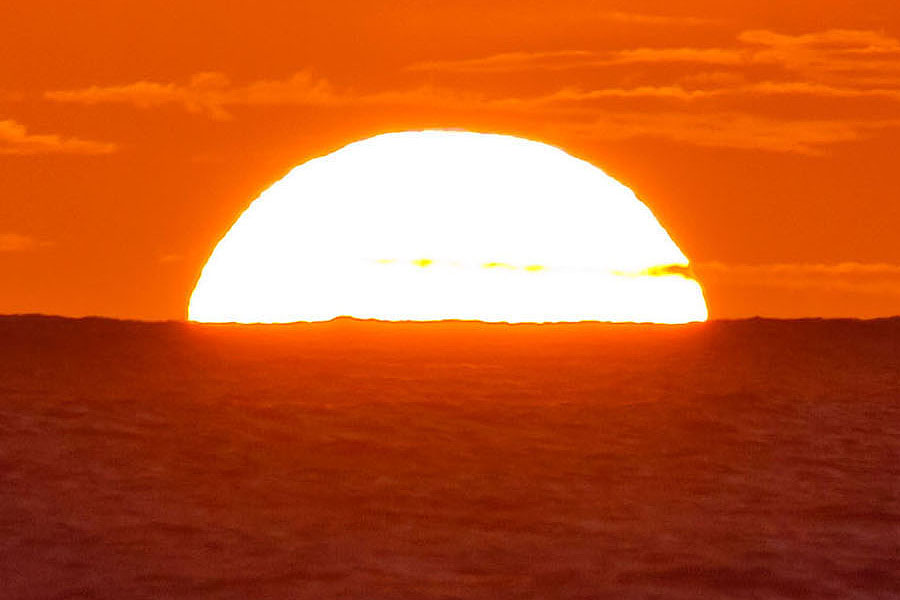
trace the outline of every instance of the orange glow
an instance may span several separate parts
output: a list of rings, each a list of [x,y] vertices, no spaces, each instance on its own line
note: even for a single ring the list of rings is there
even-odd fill
[[[640,321],[670,323],[706,320],[707,309],[699,283],[687,276],[688,261],[649,210],[629,190],[592,165],[549,145],[509,136],[451,131],[424,131],[379,135],[301,165],[263,193],[239,218],[211,255],[194,290],[188,316],[195,321],[279,322],[328,320],[341,315],[388,320],[463,319],[512,322],[601,321]]]
[[[184,319],[199,274],[223,234],[262,191],[297,165],[380,133],[438,128],[500,132],[549,143],[601,167],[644,199],[690,260],[713,319],[764,317],[874,318],[896,315],[900,309],[900,205],[897,201],[896,149],[900,144],[898,63],[900,2],[880,0],[858,4],[831,0],[790,3],[685,1],[591,2],[584,0],[496,0],[488,2],[331,1],[327,2],[158,2],[24,0],[0,3],[0,313],[38,313],[159,320]],[[545,264],[489,255],[471,263]],[[385,254],[374,259],[443,259],[424,250],[416,256]]]

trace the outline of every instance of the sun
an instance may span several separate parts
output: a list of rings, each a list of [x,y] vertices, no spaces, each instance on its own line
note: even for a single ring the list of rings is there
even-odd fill
[[[261,194],[231,227],[210,256],[193,291],[188,310],[189,319],[204,322],[273,322],[322,321],[341,316],[387,320],[432,320],[455,319],[507,322],[623,321],[674,323],[707,320],[707,308],[700,285],[691,277],[688,260],[646,206],[630,190],[594,166],[547,144],[505,135],[452,131],[414,131],[379,135],[302,164]]]

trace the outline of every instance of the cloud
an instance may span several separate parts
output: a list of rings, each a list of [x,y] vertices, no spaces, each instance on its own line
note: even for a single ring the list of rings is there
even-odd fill
[[[426,61],[414,63],[407,68],[413,71],[431,71],[465,73],[496,73],[535,70],[567,70],[644,63],[696,63],[716,65],[735,65],[747,62],[746,54],[736,50],[716,48],[635,48],[603,53],[581,50],[501,53],[487,56],[455,60]]]
[[[422,62],[407,66],[408,72],[490,73],[603,67],[613,65],[629,65],[628,74],[615,69],[598,73],[595,87],[586,88],[563,84],[532,95],[494,94],[465,87],[457,77],[451,86],[427,85],[407,88],[363,91],[339,88],[305,70],[284,78],[235,83],[220,72],[199,73],[185,83],[140,81],[128,84],[46,92],[45,97],[54,101],[84,104],[117,103],[144,109],[171,106],[217,119],[232,119],[235,108],[252,106],[403,107],[451,112],[455,114],[490,113],[608,140],[643,138],[665,139],[701,146],[785,152],[812,155],[823,154],[828,145],[867,139],[886,129],[898,127],[898,120],[883,117],[900,99],[900,41],[881,33],[863,30],[831,30],[791,36],[767,30],[750,30],[740,33],[730,47],[689,47],[627,48],[602,52],[575,49],[503,53],[480,57]],[[885,107],[847,118],[847,111],[838,109],[833,118],[818,117],[837,107],[834,101],[816,106],[816,119],[803,116],[775,118],[764,112],[757,99],[774,96],[833,99],[837,102],[858,99],[886,103]],[[613,19],[657,19],[652,16],[613,12]],[[624,100],[641,101],[641,110],[625,105]],[[656,68],[678,63],[679,69]]]
[[[592,123],[572,125],[574,130],[593,139],[620,140],[639,138],[653,138],[670,140],[699,146],[792,153],[808,155],[820,155],[824,153],[824,147],[836,143],[856,141],[870,137],[882,129],[900,126],[900,120],[868,121],[784,120],[727,112],[697,114],[676,112],[663,113],[636,113],[610,114]]]
[[[834,29],[797,35],[782,34],[769,30],[747,30],[740,33],[737,38],[742,43],[765,47],[763,56],[789,63],[797,61],[806,63],[823,56],[836,57],[840,56],[865,58],[882,56],[886,57],[895,56],[900,52],[900,41],[881,32],[866,30]]]
[[[714,97],[721,93],[716,90],[691,90],[678,85],[669,86],[641,86],[629,88],[614,87],[593,89],[565,88],[542,95],[517,97],[513,96],[508,97],[460,96],[449,90],[441,92],[433,91],[427,95],[443,105],[452,105],[482,110],[527,111],[543,110],[548,114],[552,112],[568,114],[571,118],[587,112],[596,115],[596,111],[589,103],[609,99],[654,99],[687,101]],[[407,99],[412,100],[418,96],[414,90]]]
[[[92,86],[84,89],[53,91],[44,93],[46,98],[54,101],[92,105],[104,103],[117,103],[130,104],[138,108],[146,109],[169,105],[180,106],[191,112],[204,114],[217,119],[228,119],[232,117],[227,108],[238,105],[330,104],[337,99],[329,83],[324,80],[315,78],[306,70],[283,80],[260,80],[241,86],[234,86],[226,75],[216,72],[205,72],[194,75],[187,84],[163,83],[143,81],[118,86]]]
[[[717,262],[691,264],[700,281],[721,282],[736,285],[758,286],[797,289],[807,289],[838,290],[864,293],[896,295],[900,297],[900,265],[881,263],[844,262],[832,264],[808,263],[789,263],[758,265],[732,264]]]
[[[482,73],[545,69],[567,69],[589,64],[598,59],[596,53],[582,50],[562,50],[558,51],[532,52],[514,52],[494,54],[489,56],[455,60],[448,60],[426,61],[414,63],[408,66],[407,70],[420,71],[482,72]]]
[[[775,119],[746,113],[706,110],[702,112],[601,110],[591,104],[606,99],[633,99],[642,98],[686,102],[715,98],[735,91],[727,89],[691,89],[678,85],[597,88],[589,90],[565,88],[542,95],[495,97],[454,89],[424,87],[359,94],[338,90],[326,81],[314,79],[306,73],[299,73],[285,80],[269,80],[232,87],[223,76],[205,73],[184,86],[146,82],[130,85],[52,93],[53,99],[91,104],[100,102],[127,103],[144,109],[169,104],[214,118],[230,118],[232,107],[257,105],[406,106],[498,113],[507,116],[531,116],[538,114],[558,128],[574,133],[608,141],[641,138],[667,139],[700,146],[787,152],[811,155],[821,154],[826,145],[865,139],[883,129],[898,126],[899,120],[843,120]],[[783,84],[764,82],[742,85],[740,89],[754,89],[756,93],[808,93],[853,96],[875,93],[829,88],[823,90],[820,84]]]
[[[738,34],[734,45],[727,47],[642,47],[600,52],[577,49],[550,51],[506,53],[460,59],[419,62],[410,66],[410,70],[423,71],[469,72],[494,72],[557,69],[580,69],[633,64],[644,65],[677,63],[734,67],[750,67],[756,65],[773,65],[811,75],[842,75],[850,81],[868,73],[887,73],[900,76],[900,40],[879,32],[867,30],[830,30],[797,35],[787,35],[768,30],[747,30]],[[625,21],[664,22],[667,17],[642,16],[629,13],[608,13],[608,17]]]
[[[688,16],[674,16],[650,14],[615,11],[602,13],[598,16],[603,19],[621,23],[626,23],[644,25],[676,26],[680,25],[687,26],[695,26],[711,24],[718,22],[712,19]]]
[[[52,242],[41,241],[29,236],[10,232],[0,233],[0,253],[15,253],[28,252],[47,247],[52,246]]]
[[[867,30],[830,30],[797,35],[788,35],[766,30],[747,30],[738,35],[738,40],[751,50],[752,59],[755,63],[776,65],[797,76],[816,82],[825,82],[853,87],[869,85],[871,81],[879,81],[886,85],[900,86],[900,40],[879,32]]]
[[[895,75],[900,74],[900,40],[879,32],[868,30],[829,30],[797,35],[787,35],[768,30],[746,30],[737,35],[735,45],[728,47],[646,47],[620,50],[605,54],[598,54],[592,64],[597,66],[614,64],[691,63],[699,65],[729,65],[739,67],[750,67],[756,65],[773,65],[808,76],[836,75],[843,72],[846,80],[851,81],[865,72],[886,72]]]
[[[686,63],[720,65],[739,65],[746,64],[749,60],[746,53],[736,49],[677,47],[647,48],[626,49],[612,53],[607,56],[592,63],[599,66],[610,65],[648,63]]]
[[[303,71],[281,80],[261,80],[235,86],[223,73],[207,72],[196,75],[186,84],[150,82],[146,81],[114,86],[93,86],[82,89],[45,92],[45,98],[55,101],[88,105],[107,104],[128,104],[140,109],[150,109],[170,105],[215,119],[233,119],[231,109],[241,106],[322,106],[411,105],[441,107],[483,107],[495,102],[505,106],[505,99],[489,100],[482,95],[458,90],[444,90],[426,86],[402,90],[391,90],[363,93],[335,89],[327,80],[313,77],[308,71]]]
[[[110,143],[93,141],[76,138],[65,138],[55,134],[30,134],[24,126],[12,120],[0,120],[0,155],[30,155],[59,153],[93,155],[108,154],[116,151],[117,145]]]
[[[809,95],[822,97],[845,98],[883,98],[893,100],[900,100],[900,89],[886,88],[872,88],[864,89],[849,87],[839,87],[814,82],[794,81],[781,82],[775,81],[764,81],[735,88],[732,93],[750,94],[748,93],[775,95]]]
[[[544,97],[543,102],[564,101],[587,101],[608,98],[659,98],[683,100],[691,100],[716,96],[721,94],[721,90],[687,89],[679,85],[654,86],[648,85],[629,88],[601,88],[589,90],[565,89]]]

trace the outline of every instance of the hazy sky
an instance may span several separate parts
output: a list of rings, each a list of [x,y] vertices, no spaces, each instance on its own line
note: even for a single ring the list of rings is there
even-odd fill
[[[825,0],[792,3],[689,0],[678,2],[471,1],[159,2],[7,0],[0,6],[0,311],[163,319],[183,317],[193,284],[216,242],[254,197],[298,163],[379,132],[430,127],[453,127],[514,134],[554,144],[599,166],[630,187],[648,204],[694,264],[714,317],[769,316],[874,316],[900,313],[900,7],[895,0],[856,2]]]

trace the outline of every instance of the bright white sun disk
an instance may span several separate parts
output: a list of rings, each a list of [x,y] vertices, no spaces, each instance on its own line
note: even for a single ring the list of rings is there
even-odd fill
[[[597,320],[675,323],[707,319],[707,310],[699,283],[687,276],[688,261],[645,205],[629,190],[592,165],[545,144],[509,136],[447,131],[391,133],[364,140],[295,168],[252,203],[216,247],[203,270],[190,301],[189,319],[210,322],[279,322],[328,320],[341,315],[389,320],[475,319],[485,321],[534,322]]]

